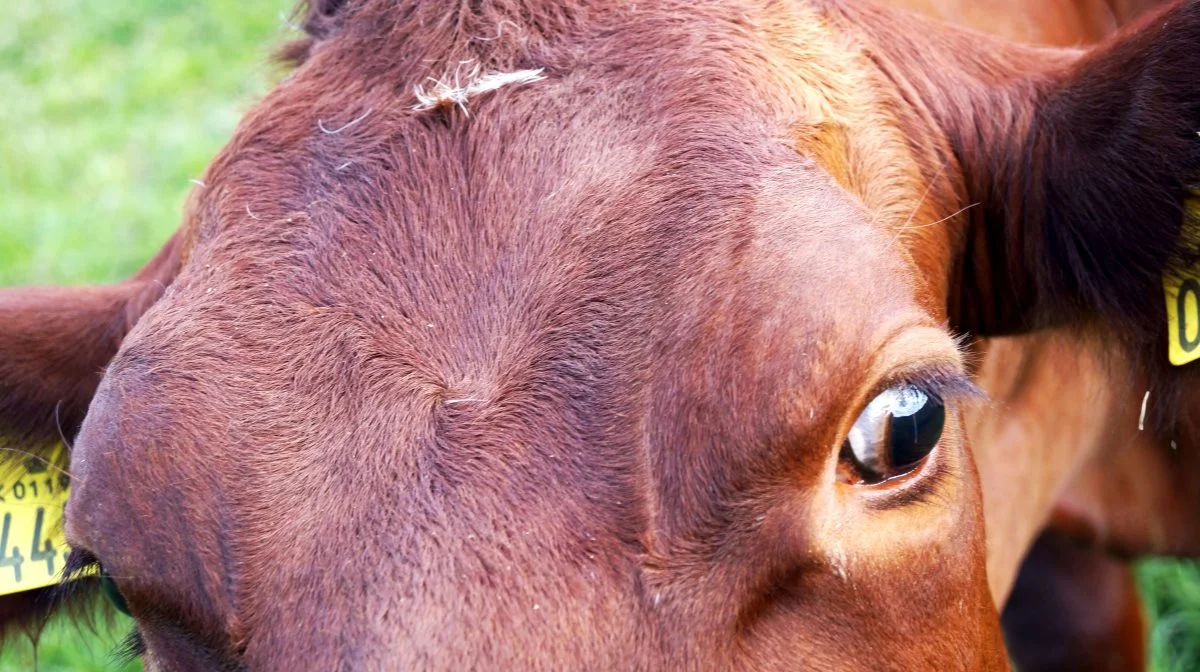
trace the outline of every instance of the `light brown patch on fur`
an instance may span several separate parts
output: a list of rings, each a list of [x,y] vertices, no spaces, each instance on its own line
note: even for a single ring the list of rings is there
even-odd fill
[[[775,21],[767,27],[772,62],[785,74],[787,87],[804,114],[794,127],[797,150],[812,156],[841,186],[859,200],[875,222],[883,228],[900,232],[935,220],[945,214],[943,204],[952,190],[939,157],[916,146],[903,133],[904,124],[895,112],[904,104],[895,88],[872,63],[866,45],[827,16],[808,8],[786,17],[772,17]]]

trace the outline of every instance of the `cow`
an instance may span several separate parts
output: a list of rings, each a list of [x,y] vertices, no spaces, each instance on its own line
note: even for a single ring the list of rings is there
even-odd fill
[[[980,387],[1003,391],[1005,366],[1050,331],[1112,356],[1096,377],[1127,375],[1153,392],[1145,439],[1195,454],[1194,370],[1165,363],[1163,273],[1183,274],[1197,255],[1184,205],[1200,173],[1200,1],[1177,1],[1088,50],[1028,47],[933,21],[899,8],[852,0],[674,2],[321,0],[303,9],[307,37],[285,50],[296,70],[248,114],[191,196],[179,232],[139,274],[110,288],[10,289],[0,293],[0,423],[32,453],[48,455],[64,434],[70,442],[67,575],[85,574],[137,622],[135,647],[151,670],[493,668],[574,669],[1008,669],[996,597],[1010,588],[1025,547],[1046,523],[1027,514],[1011,537],[986,481],[1002,470],[1005,446],[1023,459],[1045,449],[1048,429],[1031,423],[1033,442],[1003,435],[1005,406],[987,403]],[[43,613],[34,596],[4,605],[7,620]],[[1043,507],[1068,520],[1063,491],[1048,489]],[[1066,437],[1075,454],[1096,455],[1093,442]],[[1045,375],[1050,359],[1033,355],[1029,375]]]

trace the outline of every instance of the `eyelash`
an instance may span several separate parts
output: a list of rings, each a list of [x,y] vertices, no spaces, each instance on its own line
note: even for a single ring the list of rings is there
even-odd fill
[[[135,626],[112,651],[111,655],[115,663],[123,665],[143,656],[145,652],[145,645],[139,630]],[[65,560],[64,575],[69,576],[86,572],[99,574],[102,566],[98,559],[90,552],[80,549],[72,549]],[[70,595],[77,594],[79,581],[70,581],[59,584],[55,596],[56,600],[63,600]],[[93,590],[89,585],[88,590]]]
[[[99,560],[89,552],[78,548],[74,548],[68,553],[63,571],[64,576],[72,576],[83,572],[99,570],[100,566]],[[59,585],[65,587],[70,584],[64,583]]]
[[[877,383],[865,398],[867,402],[890,388],[902,385],[908,385],[920,388],[943,403],[959,401],[986,400],[987,394],[958,371],[949,367],[934,366],[899,372]]]
[[[112,655],[115,662],[119,665],[123,665],[138,659],[142,657],[145,653],[145,645],[139,630],[135,626],[126,636],[118,647],[113,651]]]

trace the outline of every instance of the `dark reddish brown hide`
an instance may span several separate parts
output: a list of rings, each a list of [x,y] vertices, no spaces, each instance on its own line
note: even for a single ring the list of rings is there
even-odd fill
[[[75,445],[68,537],[113,574],[138,622],[150,669],[635,668],[676,669],[1002,669],[1007,666],[986,570],[983,500],[964,433],[966,367],[953,335],[964,328],[985,335],[1063,324],[1128,347],[1134,366],[1150,334],[1144,304],[1177,240],[1182,184],[1197,175],[1193,146],[1180,130],[1200,123],[1195,101],[1200,6],[1189,2],[1091,55],[1025,49],[855,2],[726,5],[484,2],[469,6],[365,1],[316,5],[307,23],[315,38],[288,52],[304,63],[250,115],[208,172],[184,227],[183,264],[164,295],[138,320],[105,373]],[[872,486],[846,479],[845,432],[875,393],[906,379],[938,389],[952,409],[942,442],[912,473]],[[546,79],[419,111],[413,88],[472,79],[475,65],[485,74],[541,68]],[[1138,244],[1120,213],[1134,205],[1145,217]],[[1179,392],[1175,372],[1151,369],[1155,389]],[[45,390],[11,384],[13,409]],[[1119,245],[1126,254],[1112,267],[1095,265]]]

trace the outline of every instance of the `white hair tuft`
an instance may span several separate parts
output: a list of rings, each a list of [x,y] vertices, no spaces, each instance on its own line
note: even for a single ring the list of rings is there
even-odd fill
[[[500,72],[481,74],[478,65],[472,66],[464,75],[463,68],[471,61],[464,61],[459,63],[453,74],[441,79],[429,78],[433,85],[427,89],[421,84],[413,88],[417,103],[411,108],[416,111],[424,111],[451,106],[457,106],[467,114],[467,102],[473,97],[508,86],[517,86],[532,83],[545,79],[544,69],[529,69],[506,73]]]

